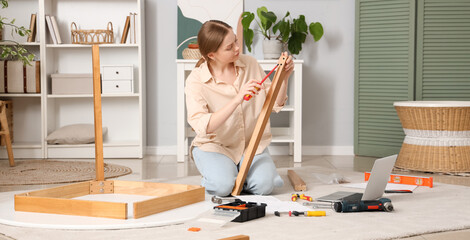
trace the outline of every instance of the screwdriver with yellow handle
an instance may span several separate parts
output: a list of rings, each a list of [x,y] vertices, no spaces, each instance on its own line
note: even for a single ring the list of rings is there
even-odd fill
[[[306,211],[304,212],[292,211],[292,215],[296,216],[303,215],[307,217],[313,217],[326,216],[326,211]]]
[[[270,76],[279,65],[280,64],[276,64],[276,65],[263,79],[259,84],[260,85]],[[252,95],[248,94],[247,93],[244,97],[244,100],[249,101],[252,97]],[[256,87],[256,90],[258,90],[260,89]]]
[[[298,216],[303,215],[307,217],[315,217],[326,216],[326,211],[307,211],[303,212],[299,211],[290,211],[288,212],[289,216]],[[280,212],[279,211],[275,211],[274,213],[276,216],[280,216]]]

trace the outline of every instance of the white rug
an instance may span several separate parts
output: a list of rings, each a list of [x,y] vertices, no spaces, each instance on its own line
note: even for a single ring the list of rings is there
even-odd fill
[[[420,187],[411,194],[387,194],[383,196],[392,199],[395,211],[390,212],[337,213],[332,210],[327,210],[327,217],[278,217],[271,215],[244,223],[229,223],[220,229],[212,230],[203,229],[199,232],[188,232],[186,224],[178,224],[160,227],[155,227],[136,229],[112,230],[57,230],[22,227],[14,227],[6,225],[0,225],[0,233],[18,239],[162,239],[215,239],[242,234],[249,235],[251,239],[387,239],[417,235],[429,233],[470,228],[470,206],[467,202],[470,197],[470,188],[466,187],[436,183],[434,188]],[[332,173],[343,174],[336,171],[313,167],[296,168],[295,170],[307,183],[307,195],[317,197],[340,190],[351,190],[336,184],[332,185],[326,185],[316,178],[314,174],[322,173],[327,175]],[[286,169],[281,169],[280,172],[286,182],[284,187],[275,191],[274,196],[284,201],[288,201],[293,190],[286,176]],[[343,173],[345,177],[353,182],[363,182],[363,173]],[[173,183],[196,184],[200,181],[200,177],[188,177],[172,181]]]

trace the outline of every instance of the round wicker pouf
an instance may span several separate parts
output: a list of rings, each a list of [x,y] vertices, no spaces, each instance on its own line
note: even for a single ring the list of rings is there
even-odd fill
[[[410,170],[433,172],[455,173],[470,172],[470,101],[407,101],[403,102],[395,102],[394,106],[397,112],[406,135],[395,165],[395,167]]]

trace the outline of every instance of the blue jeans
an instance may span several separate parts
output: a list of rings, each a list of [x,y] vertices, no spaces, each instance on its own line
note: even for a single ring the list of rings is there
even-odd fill
[[[214,152],[207,152],[195,147],[194,147],[192,151],[196,166],[203,177],[201,183],[209,194],[220,196],[227,196],[231,194],[241,165],[243,161],[243,157],[237,166],[230,158],[223,154]],[[266,195],[271,193],[275,187],[279,187],[283,186],[284,182],[277,172],[271,157],[267,149],[261,154],[255,155],[245,181],[243,191],[257,195]]]

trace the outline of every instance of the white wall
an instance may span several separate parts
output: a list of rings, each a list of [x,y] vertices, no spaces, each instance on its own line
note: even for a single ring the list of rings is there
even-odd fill
[[[303,136],[304,154],[353,154],[354,72],[354,25],[355,0],[291,0],[287,2],[283,0],[250,0],[245,2],[245,10],[253,12],[260,6],[265,6],[279,16],[284,15],[287,10],[294,16],[304,14],[308,22],[319,21],[323,24],[325,34],[319,42],[314,43],[313,38],[309,35],[302,51],[296,58],[304,60],[303,73]],[[176,56],[175,51],[176,45],[177,9],[175,0],[146,0],[146,32],[147,76],[147,143],[149,147],[147,153],[174,154],[176,142]],[[259,59],[263,59],[261,40],[255,37],[254,51],[252,54]]]

